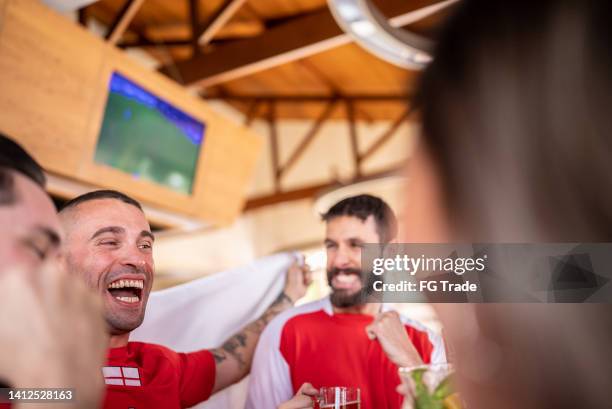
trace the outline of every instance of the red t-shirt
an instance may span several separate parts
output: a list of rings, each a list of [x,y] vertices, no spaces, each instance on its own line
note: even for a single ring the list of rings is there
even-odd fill
[[[295,316],[287,321],[281,333],[280,351],[290,369],[291,382],[295,393],[304,382],[311,382],[315,388],[330,386],[344,386],[361,388],[361,409],[399,409],[402,404],[402,397],[395,390],[400,383],[397,366],[388,359],[379,342],[370,340],[367,336],[365,329],[373,320],[373,316],[357,314],[329,314],[322,310]],[[409,337],[425,363],[430,363],[433,346],[427,333],[405,324]]]
[[[160,345],[137,342],[129,342],[126,347],[114,348],[108,350],[107,365],[102,370],[107,388],[103,407],[110,409],[170,409],[190,407],[209,398],[215,382],[215,362],[211,353],[206,350],[189,353],[178,353]],[[0,409],[10,408],[11,404],[0,403]]]
[[[103,408],[114,409],[172,409],[189,407],[206,400],[210,397],[215,381],[215,362],[211,353],[206,350],[189,353],[179,353],[159,345],[136,342],[129,342],[126,347],[113,348],[108,351],[107,366],[103,367],[103,372],[107,389]]]

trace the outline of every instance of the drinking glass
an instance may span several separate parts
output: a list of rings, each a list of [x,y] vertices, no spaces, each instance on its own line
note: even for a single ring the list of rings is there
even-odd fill
[[[318,397],[316,398],[314,407],[321,409],[361,409],[360,389],[352,387],[324,387],[320,389]]]

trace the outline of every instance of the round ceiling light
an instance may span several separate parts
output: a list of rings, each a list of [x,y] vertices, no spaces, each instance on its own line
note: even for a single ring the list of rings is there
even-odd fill
[[[448,0],[433,4],[406,14],[400,18],[388,20],[369,0],[328,0],[328,5],[334,18],[340,26],[354,41],[367,50],[384,60],[404,68],[413,69],[421,69],[432,60],[431,53],[433,46],[432,41],[422,36],[397,28],[426,17],[456,2],[458,0]]]

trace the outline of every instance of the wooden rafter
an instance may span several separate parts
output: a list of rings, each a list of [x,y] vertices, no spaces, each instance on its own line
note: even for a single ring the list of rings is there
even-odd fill
[[[174,38],[158,39],[152,40],[143,32],[138,33],[138,39],[124,42],[119,42],[117,46],[124,49],[133,48],[156,47],[160,46],[169,47],[179,47],[192,46],[193,43],[192,38],[184,38],[178,37]],[[234,40],[221,39],[215,40],[215,44],[229,43]]]
[[[402,170],[404,164],[399,164],[384,171],[369,174],[361,177],[357,176],[348,181],[341,182],[335,181],[309,186],[302,188],[256,197],[249,199],[245,204],[244,210],[252,210],[266,206],[292,201],[313,198],[327,190],[340,187],[348,184],[396,174]]]
[[[126,49],[129,48],[154,47],[176,47],[193,46],[193,42],[192,39],[177,38],[175,39],[152,40],[146,36],[142,33],[139,33],[139,38],[137,41],[123,42],[117,44],[118,47]]]
[[[293,18],[266,31],[261,35],[248,39],[240,40],[220,46],[208,54],[195,57],[189,60],[176,62],[176,69],[180,72],[185,84],[198,84],[207,87],[235,79],[299,59],[351,42],[351,38],[339,28],[329,10],[325,8],[322,10]],[[421,19],[442,9],[430,0],[415,0],[410,2],[393,0],[378,0],[377,5],[384,15],[391,17],[390,23],[404,25],[412,22],[417,17]],[[166,66],[161,68],[162,72],[167,73],[172,71]],[[444,0],[441,4],[448,4]]]
[[[278,177],[280,178],[290,170],[304,153],[307,148],[312,142],[318,133],[318,132],[324,123],[332,114],[337,104],[335,100],[329,103],[321,114],[316,120],[311,128],[303,138],[284,165],[279,170]]]
[[[299,61],[299,64],[302,66],[313,75],[320,81],[326,85],[331,91],[334,95],[338,95],[342,93],[340,89],[336,85],[329,77],[320,70],[308,62],[309,61],[304,59]],[[367,121],[372,122],[373,118],[365,111],[358,108],[359,107],[354,106],[356,113],[361,114]]]
[[[377,151],[392,137],[400,126],[410,115],[412,111],[411,108],[407,108],[389,127],[381,136],[376,139],[376,140],[364,153],[360,155],[360,161],[362,162],[373,155]]]
[[[193,56],[199,54],[200,50],[198,40],[200,34],[199,9],[199,0],[189,0],[189,8],[191,35],[191,39],[190,44],[192,48]]]
[[[224,25],[230,20],[246,1],[247,0],[225,0],[223,4],[219,7],[209,19],[200,31],[197,40],[200,46],[203,46],[209,43]]]
[[[279,193],[281,189],[280,180],[280,169],[279,154],[278,137],[276,115],[276,108],[275,103],[272,101],[268,103],[268,121],[270,142],[271,156],[272,167],[274,182],[275,191]]]
[[[310,55],[323,50],[323,41],[335,41],[337,36],[343,36],[328,10],[322,12],[316,12],[303,17],[298,17],[289,22],[277,26],[252,39],[239,40],[223,47],[219,47],[204,58],[196,57],[190,60],[177,62],[176,67],[181,72],[185,84],[199,83],[205,87],[217,84],[244,76]],[[168,67],[162,67],[160,71],[164,73],[168,73]],[[347,37],[341,39],[343,44],[349,41]],[[304,41],[305,37],[311,41]]]
[[[81,7],[77,12],[77,19],[80,25],[84,27],[87,27],[87,12],[86,7]]]
[[[111,24],[105,37],[109,43],[116,44],[120,39],[129,26],[129,25],[144,2],[144,0],[126,0],[126,1],[115,19]]]
[[[409,117],[412,110],[408,109],[390,125],[388,129],[361,155],[360,151],[355,118],[354,101],[350,99],[344,101],[346,105],[349,127],[352,152],[354,163],[354,173],[351,179],[342,183],[337,180],[325,183],[292,190],[281,190],[281,184],[282,176],[297,162],[311,143],[323,124],[331,115],[340,100],[332,97],[329,103],[299,144],[294,150],[284,165],[280,165],[279,156],[278,135],[276,117],[276,100],[272,99],[266,100],[253,100],[249,110],[249,117],[253,116],[257,106],[264,103],[268,104],[267,120],[269,125],[271,158],[275,190],[273,194],[252,198],[245,203],[244,211],[285,202],[311,198],[327,190],[347,184],[371,179],[397,173],[402,168],[403,164],[399,164],[384,171],[363,175],[361,169],[361,163],[373,154],[393,136],[403,121]],[[404,96],[403,101],[407,101]]]
[[[357,130],[356,123],[355,111],[353,102],[347,100],[346,105],[347,116],[348,118],[349,133],[351,145],[351,150],[355,172],[355,174],[357,177],[361,176],[361,161],[362,159],[359,150],[359,142]]]
[[[342,101],[363,102],[396,102],[404,104],[409,103],[413,99],[411,95],[375,94],[362,94],[340,95],[269,95],[265,94],[249,95],[234,95],[225,94],[217,96],[210,96],[202,95],[203,99],[214,100],[221,100],[241,102],[249,102],[254,100],[258,100],[264,102],[274,101],[277,103],[296,103],[298,104],[312,102],[329,102],[335,100]]]
[[[246,112],[244,122],[245,126],[249,126],[252,122],[257,114],[259,110],[260,104],[261,106],[261,101],[257,99],[254,100],[250,102]]]

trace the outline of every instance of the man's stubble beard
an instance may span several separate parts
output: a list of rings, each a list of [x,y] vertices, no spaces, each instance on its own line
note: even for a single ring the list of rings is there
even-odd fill
[[[330,294],[330,300],[333,306],[337,308],[348,308],[362,305],[368,302],[373,290],[373,283],[375,280],[374,274],[370,273],[366,274],[360,269],[346,269],[342,270],[338,269],[333,269],[327,272],[328,283],[331,288],[331,282],[333,277],[343,271],[345,271],[358,276],[362,285],[361,289],[353,293],[347,294],[346,290],[335,290],[332,286],[332,291]]]
[[[144,319],[144,312],[140,315],[139,319],[134,322],[127,323],[121,318],[106,312],[104,313],[110,336],[111,335],[122,335],[126,333],[129,333],[138,328],[142,323]]]
[[[83,272],[83,269],[78,267],[77,263],[74,262],[70,253],[66,253],[64,260],[64,267],[68,274],[78,277],[83,280],[87,287],[92,290],[92,296],[96,296],[101,297],[103,315],[107,326],[108,333],[111,335],[122,335],[131,332],[140,326],[144,320],[148,298],[148,294],[145,301],[143,297],[143,310],[138,319],[134,320],[134,322],[127,323],[122,319],[107,308],[105,304],[108,302],[106,298],[107,289],[100,289],[97,283],[95,283],[90,280],[88,275]],[[144,288],[141,296],[144,296]]]

